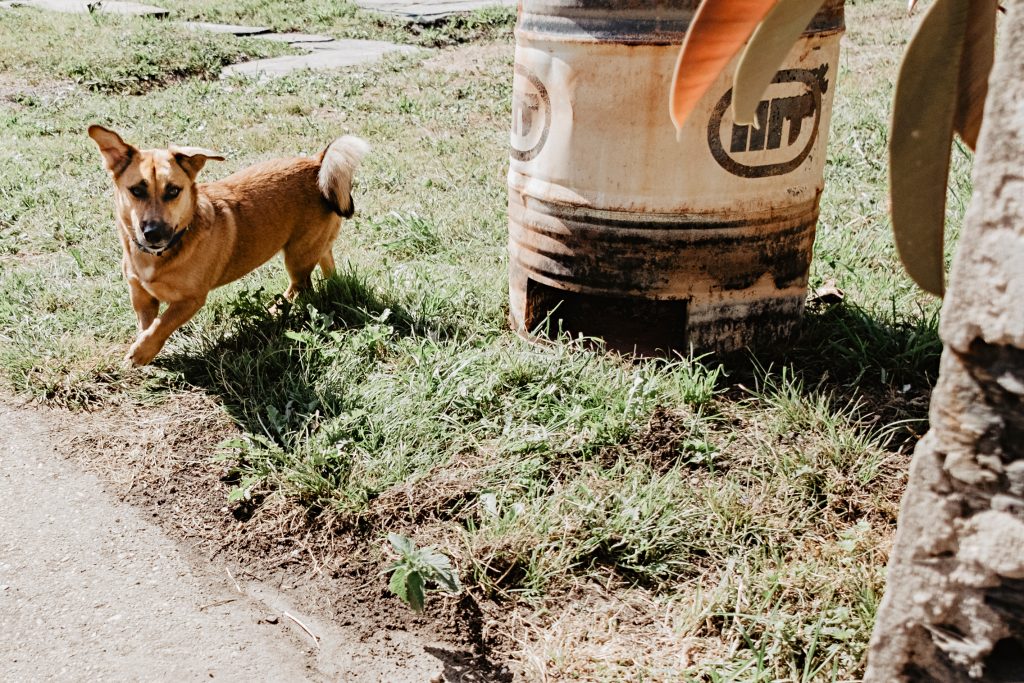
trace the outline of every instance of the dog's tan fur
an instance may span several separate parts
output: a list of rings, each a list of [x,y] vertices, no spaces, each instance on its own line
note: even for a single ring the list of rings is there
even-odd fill
[[[151,362],[171,334],[202,307],[210,290],[240,278],[282,251],[291,283],[284,295],[291,298],[311,284],[311,272],[318,263],[326,276],[334,271],[332,248],[343,217],[352,215],[351,185],[353,173],[369,147],[363,140],[349,136],[336,139],[318,156],[265,161],[210,184],[196,184],[195,179],[207,160],[224,160],[219,154],[200,148],[171,146],[166,149],[140,150],[124,142],[117,133],[95,124],[87,131],[97,145],[115,184],[115,216],[123,251],[123,270],[140,331],[125,359],[138,366]],[[154,231],[157,225],[161,238],[154,244]],[[168,304],[161,314],[160,304]]]

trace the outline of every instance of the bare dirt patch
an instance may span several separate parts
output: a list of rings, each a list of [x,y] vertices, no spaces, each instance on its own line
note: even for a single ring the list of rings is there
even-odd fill
[[[487,69],[490,62],[507,59],[512,55],[513,49],[511,45],[503,43],[493,43],[480,45],[469,45],[443,50],[436,55],[423,62],[423,67],[429,71],[435,71],[470,76],[483,73]]]
[[[428,616],[417,616],[388,592],[385,556],[373,539],[359,534],[339,535],[329,516],[312,517],[307,510],[273,495],[253,509],[228,504],[228,467],[211,459],[221,441],[238,433],[211,400],[198,394],[179,394],[155,406],[122,405],[88,413],[51,412],[60,422],[63,436],[57,444],[63,453],[103,478],[116,496],[143,509],[154,522],[192,549],[203,560],[222,565],[241,581],[249,580],[277,589],[305,610],[354,634],[360,643],[363,660],[393,662],[424,650],[444,663],[445,681],[512,681],[512,672],[503,663],[508,641],[502,637],[498,610],[467,594],[458,599],[433,597]]]
[[[78,89],[73,82],[64,80],[44,81],[39,82],[27,80],[6,74],[0,74],[0,100],[15,106],[27,107],[28,103],[41,102],[48,103],[54,100],[70,96]]]

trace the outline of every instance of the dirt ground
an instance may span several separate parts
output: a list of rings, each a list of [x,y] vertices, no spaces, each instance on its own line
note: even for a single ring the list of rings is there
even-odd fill
[[[118,414],[73,414],[25,408],[0,401],[0,497],[4,502],[0,531],[0,679],[265,680],[310,680],[415,682],[511,680],[511,674],[481,657],[482,624],[451,623],[447,629],[417,618],[382,590],[384,578],[355,569],[342,572],[315,562],[319,546],[314,538],[291,538],[285,528],[265,529],[276,537],[261,538],[257,525],[232,519],[225,502],[227,486],[191,441],[177,441],[186,432],[215,444],[227,428],[211,407],[196,403],[191,425],[177,411],[171,426],[155,408],[148,415],[133,408]],[[474,613],[459,603],[457,613]]]

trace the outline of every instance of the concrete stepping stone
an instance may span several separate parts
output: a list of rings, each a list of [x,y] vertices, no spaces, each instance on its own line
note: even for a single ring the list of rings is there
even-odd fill
[[[90,5],[94,6],[92,11],[111,14],[122,14],[160,18],[168,17],[170,10],[156,6],[118,0],[105,0],[101,2],[82,0],[24,0],[18,4],[25,6],[65,13],[90,13]]]
[[[229,34],[237,36],[254,36],[267,37],[260,34],[270,34],[271,29],[268,27],[258,27],[239,25],[187,21],[178,23],[181,25],[194,30],[201,30],[216,33]]]
[[[420,50],[416,47],[380,41],[356,40],[339,40],[330,42],[331,48],[318,50],[309,54],[264,59],[230,65],[221,71],[221,77],[240,75],[271,77],[282,76],[301,69],[325,70],[351,66],[374,61],[391,52],[412,53]],[[310,43],[308,45],[327,45],[327,43]]]
[[[418,1],[402,0],[355,0],[355,4],[361,8],[386,14],[416,23],[425,24],[433,23],[455,14],[468,12],[489,7],[502,6],[515,8],[518,0],[422,0]]]
[[[344,40],[335,40],[333,39],[329,42],[291,43],[293,47],[307,50],[313,52],[321,52],[343,50],[351,49],[351,43],[362,41]],[[382,43],[388,45],[393,45],[399,48],[408,48],[413,46],[402,45],[391,43]],[[414,51],[418,48],[413,47],[411,50],[403,50],[406,51]],[[364,41],[367,42],[378,42],[376,41]]]
[[[257,36],[261,39],[276,42],[285,42],[291,44],[303,44],[326,43],[334,41],[334,37],[314,34],[294,33],[267,33]]]

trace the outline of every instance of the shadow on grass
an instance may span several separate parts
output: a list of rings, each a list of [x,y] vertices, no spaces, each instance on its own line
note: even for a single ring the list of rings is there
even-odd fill
[[[218,331],[201,336],[195,346],[167,356],[160,364],[189,384],[217,398],[232,417],[248,434],[265,435],[271,442],[284,449],[297,449],[315,430],[318,422],[353,408],[349,387],[363,379],[374,362],[388,353],[388,342],[400,337],[418,334],[441,340],[457,334],[458,330],[407,310],[392,295],[376,290],[353,269],[335,274],[291,303],[279,296],[272,302],[263,290],[245,291],[229,304]],[[343,347],[346,362],[338,363]]]
[[[801,336],[791,354],[804,357],[810,371],[824,378],[832,372],[836,380],[852,386],[867,382],[932,386],[937,378],[942,343],[938,335],[938,312],[911,320],[897,318],[895,313],[886,318],[879,318],[854,305],[840,305],[808,313]]]
[[[723,386],[727,395],[737,396],[758,385],[769,374],[785,372],[800,381],[806,392],[828,393],[845,403],[859,402],[862,412],[874,414],[881,424],[898,426],[893,445],[897,447],[922,435],[927,428],[927,412],[931,390],[937,380],[942,344],[938,334],[938,311],[915,318],[899,317],[896,313],[886,316],[870,312],[848,302],[827,307],[811,308],[806,312],[800,335],[792,344],[774,349],[760,348],[720,358],[728,373]]]
[[[222,312],[217,331],[204,334],[188,350],[167,356],[160,365],[219,400],[233,418],[248,434],[266,436],[266,445],[292,451],[301,450],[324,420],[360,412],[358,388],[381,359],[400,351],[400,338],[413,336],[439,340],[457,338],[461,331],[453,324],[406,309],[392,293],[374,288],[357,272],[350,270],[334,275],[292,304],[278,299],[275,313],[268,312],[268,297],[263,291],[243,292]],[[858,404],[858,413],[894,433],[894,449],[922,435],[927,426],[928,398],[937,378],[940,349],[937,312],[914,317],[868,311],[848,302],[807,310],[800,336],[789,346],[753,349],[725,356],[705,357],[700,361],[709,367],[720,363],[724,371],[717,387],[724,399],[745,399],[780,375],[798,380],[801,392],[832,395],[838,404]]]

